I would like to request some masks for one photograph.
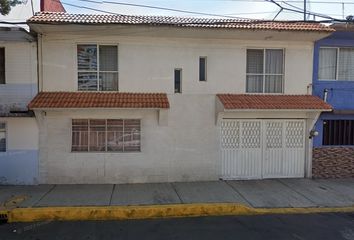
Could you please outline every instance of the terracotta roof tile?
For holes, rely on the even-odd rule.
[[[229,110],[236,109],[307,109],[330,110],[333,108],[317,96],[307,95],[266,95],[244,94],[218,94],[217,96],[223,105],[225,109]]]
[[[110,92],[40,92],[28,105],[28,109],[43,108],[169,108],[169,102],[166,94],[162,93],[132,93]]]
[[[210,28],[246,29],[257,30],[302,31],[318,31],[331,32],[335,30],[320,23],[309,22],[289,21],[277,21],[253,20],[230,18],[223,18],[219,19],[211,18],[175,17],[169,16],[148,16],[126,15],[122,15],[118,14],[114,15],[104,14],[99,15],[91,14],[73,14],[58,12],[39,12],[29,19],[27,23],[52,24],[120,24],[143,25],[163,25],[183,27]]]

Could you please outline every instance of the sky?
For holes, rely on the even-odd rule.
[[[240,17],[241,18],[264,19],[273,19],[280,8],[272,3],[261,0],[105,0],[61,0],[68,13],[91,13],[102,14],[102,12],[91,10],[87,8],[97,9],[101,11],[106,11],[119,14],[144,15],[163,15],[180,16],[203,17],[221,17],[226,16],[232,18]],[[350,0],[308,0],[307,7],[308,11],[324,14],[338,19],[342,19],[349,15],[354,15],[354,1]],[[30,17],[32,14],[31,0],[24,0],[24,3],[16,6],[8,16],[0,16],[0,20],[9,21],[22,21]],[[122,3],[146,5],[202,13],[207,13],[211,15],[205,15],[193,13],[185,13],[148,8],[122,5],[117,3]],[[303,13],[294,13],[287,11],[282,11],[276,19],[279,20],[303,20]],[[288,0],[286,1],[276,0],[281,6],[301,10],[303,9],[303,2],[300,0]],[[33,0],[33,7],[35,12],[39,11],[39,0]],[[313,20],[313,16],[309,16],[308,19]],[[315,20],[321,20],[318,16]]]
[[[88,7],[116,13],[126,14],[147,15],[165,15],[203,17],[218,17],[212,16],[188,13],[183,13],[140,7],[127,6],[116,4],[110,4],[105,2],[128,3],[155,6],[190,11],[220,15],[226,15],[230,17],[254,18],[259,19],[273,19],[280,8],[272,3],[259,0],[109,0],[105,1],[99,0],[91,0],[98,3],[94,3],[83,0],[61,0],[68,12],[77,13],[95,13],[95,11],[68,5],[69,4]],[[344,17],[350,15],[354,15],[354,1],[348,0],[334,1],[336,0],[308,0],[308,10],[318,13],[329,15],[332,17],[342,19],[344,10]],[[299,20],[303,19],[303,14],[284,11],[276,18],[280,20],[288,19],[291,20]],[[289,0],[287,1],[278,1],[282,6],[292,8],[297,7],[303,10],[303,1]],[[292,4],[294,7],[287,5]],[[311,21],[314,18],[310,17]],[[344,9],[342,3],[344,3]]]

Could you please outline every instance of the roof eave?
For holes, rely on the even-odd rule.
[[[274,111],[291,112],[295,112],[293,111],[300,112],[330,112],[333,110],[331,109],[262,109],[254,108],[244,109],[246,108],[240,109],[228,109],[224,108],[224,112],[247,112],[254,111],[269,112]]]
[[[134,108],[130,107],[131,108],[117,107],[30,107],[29,105],[29,109],[34,110],[40,110],[44,111],[53,110],[83,110],[88,109],[107,110],[146,110],[156,110],[169,109],[169,106],[167,109],[166,107],[154,108],[138,107]]]

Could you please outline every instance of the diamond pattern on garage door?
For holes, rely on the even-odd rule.
[[[222,125],[221,130],[222,128],[222,137],[223,135],[222,142],[222,146],[224,149],[235,148],[239,148],[240,140],[240,123],[235,121],[225,121],[220,125]]]
[[[303,148],[304,146],[304,122],[300,121],[290,121],[286,122],[286,147],[289,148]]]
[[[221,124],[221,145],[222,179],[253,179],[272,178],[295,177],[304,177],[305,161],[305,120],[266,119],[248,120],[224,119]]]
[[[251,122],[242,122],[242,138],[241,140],[242,144],[242,148],[260,148],[261,142],[260,133],[261,135],[261,125],[260,127],[261,122],[257,121],[258,122],[249,121]]]

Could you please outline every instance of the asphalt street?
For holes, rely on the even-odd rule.
[[[244,239],[251,240],[255,239],[290,240],[313,240],[317,239],[324,240],[354,240],[354,213],[331,213],[325,214],[283,215],[208,217],[165,219],[138,220],[120,221],[96,221],[74,222],[44,222],[26,223],[4,224],[0,225],[0,240],[22,239],[35,240],[84,240],[102,240],[107,239],[111,240],[150,239],[169,239],[191,239],[196,240],[201,239],[205,240],[212,239]]]

